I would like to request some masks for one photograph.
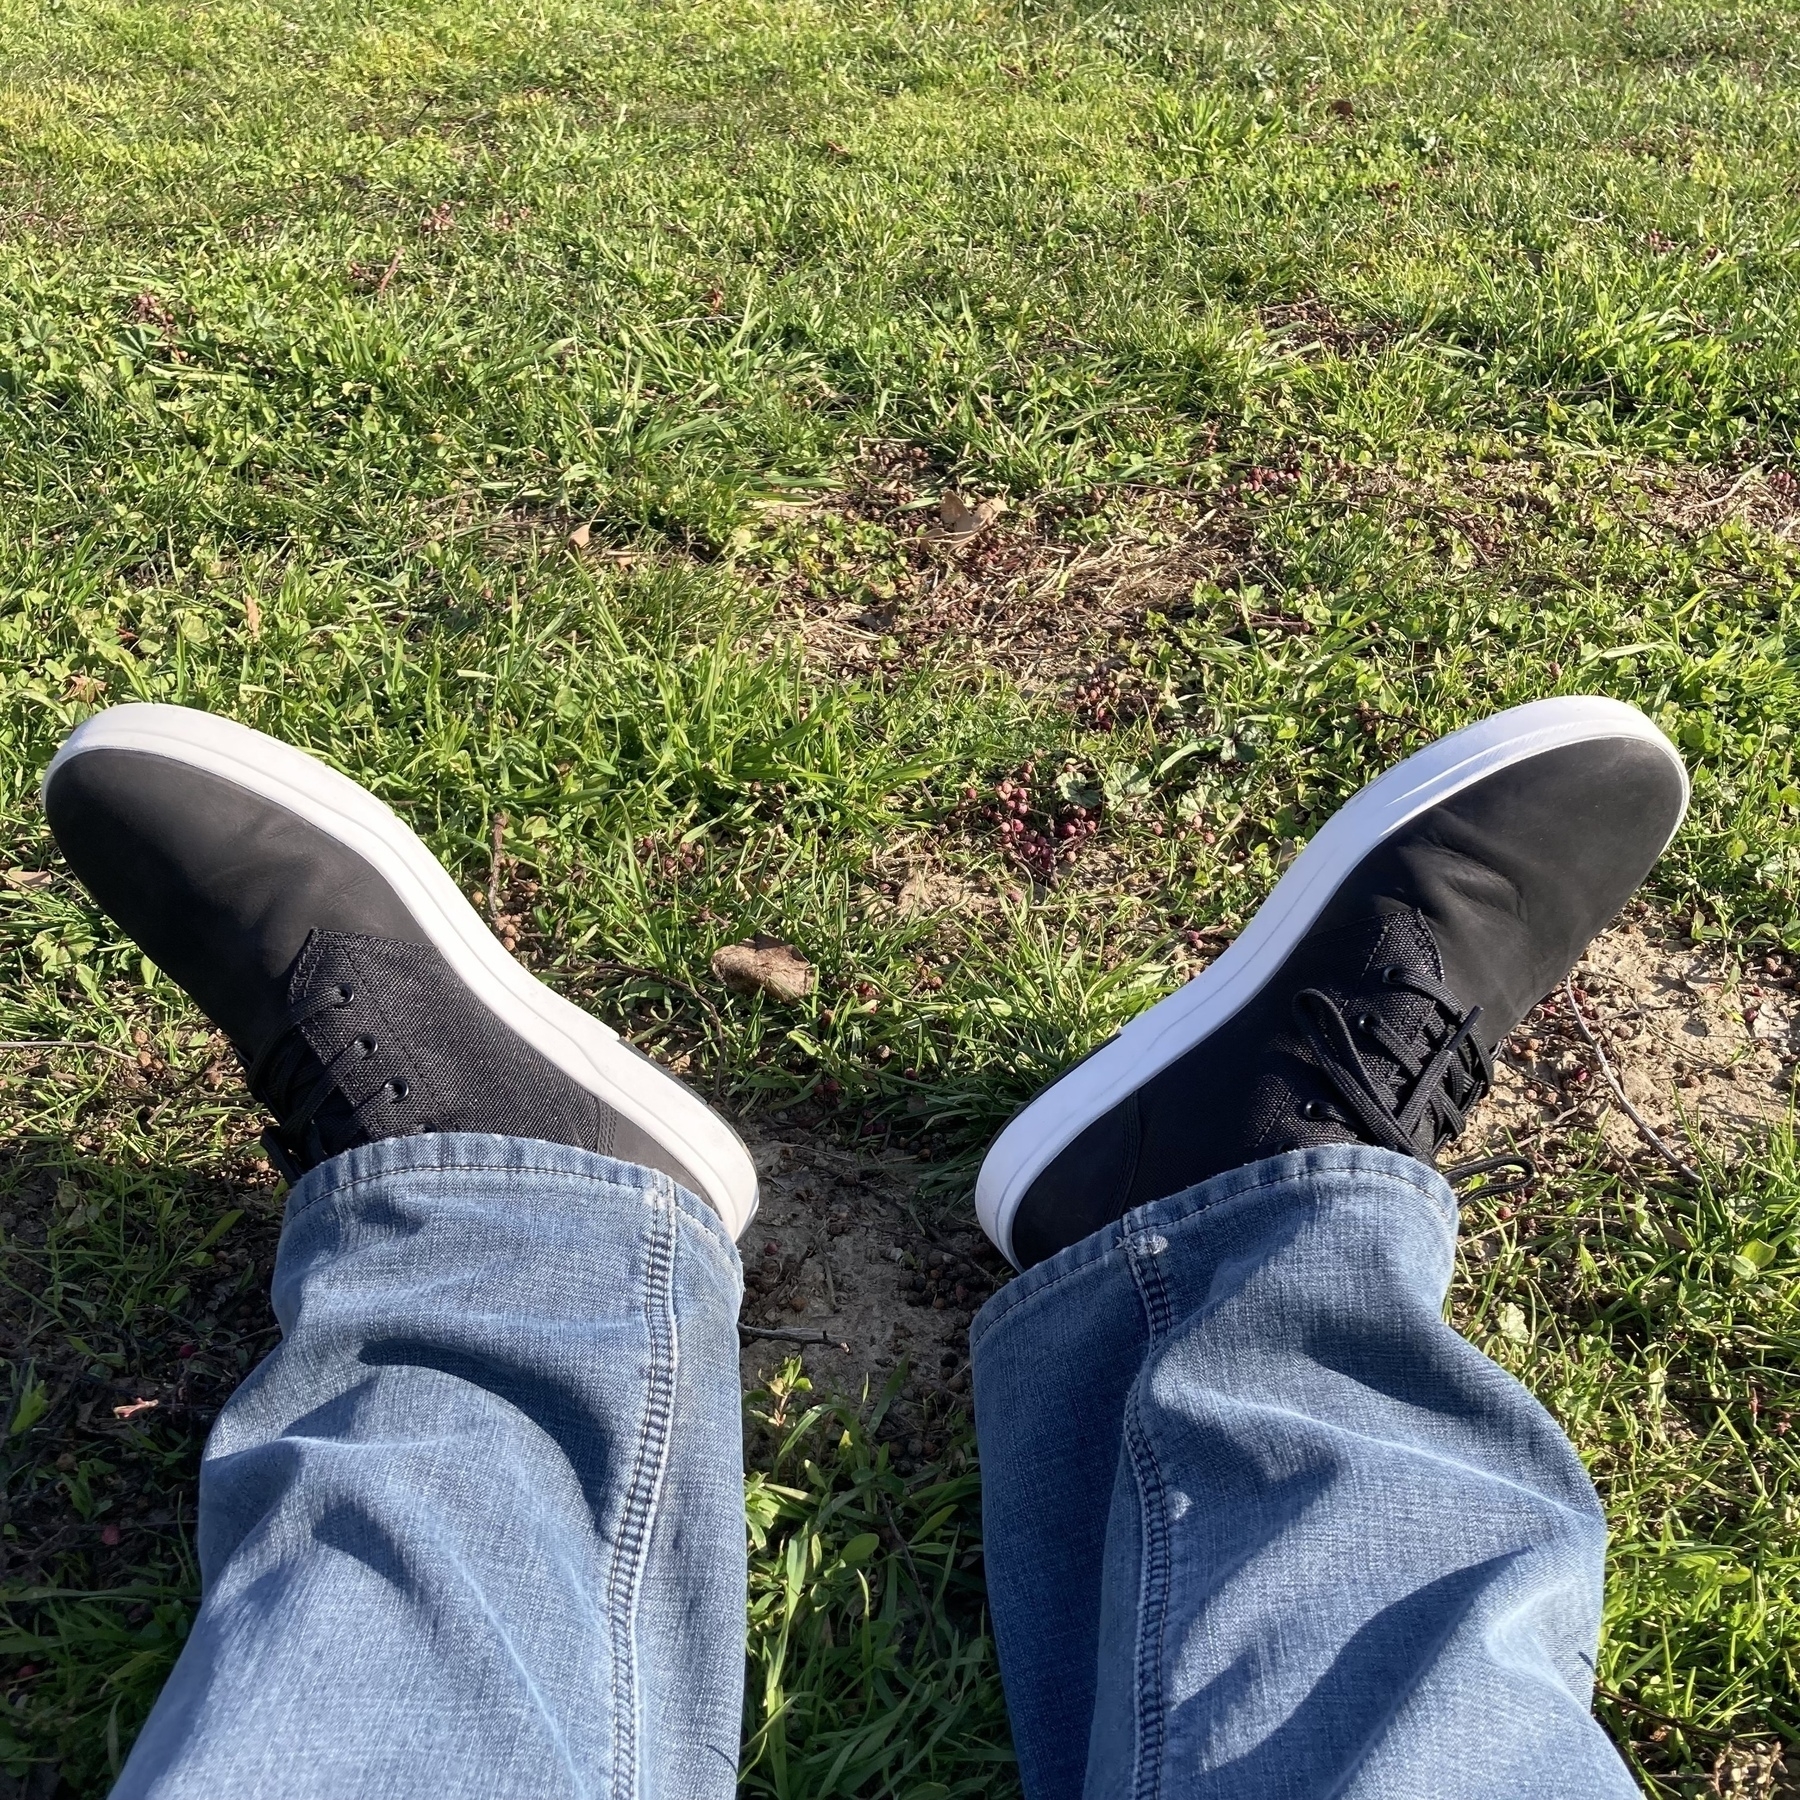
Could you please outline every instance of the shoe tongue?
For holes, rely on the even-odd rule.
[[[318,983],[321,964],[328,953],[329,941],[326,933],[315,927],[309,932],[289,967],[286,979],[287,1000],[290,1006],[298,1005]]]
[[[1438,982],[1445,981],[1445,971],[1438,945],[1430,926],[1416,909],[1376,905],[1371,938],[1360,985],[1383,991],[1382,971],[1390,967],[1400,967]],[[1431,1003],[1423,996],[1411,994],[1402,989],[1386,989],[1430,1009]]]
[[[302,1017],[308,1002],[325,987],[348,986],[358,978],[344,953],[348,940],[344,935],[312,929],[287,971],[285,990],[291,1023],[279,1028],[267,1047],[274,1052],[255,1089],[256,1095],[280,1122],[270,1136],[279,1144],[295,1113],[325,1075],[328,1061],[356,1030],[334,1007]],[[368,1140],[340,1083],[334,1080],[332,1090],[321,1100],[302,1135],[313,1148],[302,1155],[292,1146],[285,1146],[280,1161],[292,1180],[294,1168],[309,1168],[320,1152],[329,1156]]]
[[[287,1047],[276,1055],[275,1065],[264,1074],[280,1079],[287,1075],[295,1058],[310,1054],[305,1035],[285,1022],[293,1012],[314,990],[319,980],[319,965],[325,950],[324,935],[316,928],[307,935],[279,982],[280,1001],[275,1009],[264,1008],[268,1015],[253,1042],[233,1037],[234,1046],[247,1074],[264,1054],[285,1038]],[[274,1104],[260,1091],[256,1096],[269,1106]]]

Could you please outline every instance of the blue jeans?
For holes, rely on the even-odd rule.
[[[1002,1289],[973,1331],[990,1593],[1024,1783],[1031,1800],[1076,1796],[1608,1797],[1636,1791],[1586,1708],[1598,1622],[1604,1523],[1575,1456],[1535,1401],[1440,1322],[1456,1226],[1449,1191],[1423,1167],[1381,1151],[1311,1152],[1251,1166],[1135,1213]],[[446,1134],[384,1142],[321,1166],[292,1192],[274,1283],[284,1340],[220,1414],[202,1465],[200,1551],[206,1593],[190,1638],[115,1791],[189,1800],[725,1799],[736,1787],[745,1600],[734,1249],[706,1207],[656,1173],[547,1143]]]

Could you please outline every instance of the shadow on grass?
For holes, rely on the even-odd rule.
[[[281,1208],[280,1189],[260,1167],[133,1169],[49,1140],[0,1154],[0,1229],[5,1232],[0,1331],[10,1369],[0,1456],[0,1667],[6,1669],[0,1727],[0,1800],[98,1800],[110,1787],[184,1640],[200,1587],[191,1545],[198,1463],[208,1429],[237,1383],[278,1340],[267,1297]],[[812,1393],[796,1366],[745,1402],[754,1467],[746,1480],[752,1588],[743,1791],[793,1800],[811,1796],[1008,1793],[1012,1758],[981,1584],[978,1483],[967,1420],[951,1421],[942,1460],[899,1475],[885,1440],[904,1365],[887,1392],[857,1402]]]
[[[0,1772],[24,1793],[102,1794],[164,1679],[186,1630],[198,1578],[189,1544],[199,1453],[212,1420],[238,1381],[276,1339],[267,1297],[280,1205],[271,1177],[247,1163],[237,1168],[136,1168],[42,1139],[0,1155],[0,1229],[5,1235],[0,1330],[10,1374],[0,1455],[0,1656],[7,1666],[5,1711],[0,1714]]]

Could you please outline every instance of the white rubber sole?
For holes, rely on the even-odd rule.
[[[1355,794],[1313,837],[1233,944],[1196,978],[1128,1023],[1119,1035],[1040,1094],[1001,1131],[981,1166],[975,1195],[979,1221],[991,1241],[1017,1266],[1010,1237],[1017,1208],[1042,1170],[1094,1121],[1226,1022],[1252,998],[1308,930],[1345,879],[1379,843],[1418,815],[1509,765],[1567,745],[1602,738],[1635,739],[1663,750],[1681,775],[1684,813],[1689,790],[1686,769],[1676,749],[1650,720],[1631,706],[1603,697],[1575,696],[1528,703],[1475,723],[1423,749]]]
[[[239,785],[295,813],[344,844],[380,872],[474,996],[537,1051],[629,1120],[668,1145],[703,1186],[703,1196],[736,1240],[758,1209],[755,1165],[735,1132],[685,1085],[627,1047],[612,1030],[544,985],[509,956],[421,840],[375,795],[298,749],[216,715],[178,706],[130,703],[98,713],[71,733],[44,774],[45,783],[70,758],[101,748],[145,752],[182,762]]]

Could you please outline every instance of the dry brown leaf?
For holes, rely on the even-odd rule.
[[[1004,512],[1004,502],[997,498],[988,498],[972,504],[955,492],[947,492],[940,501],[939,514],[941,534],[952,539],[967,540],[992,524]]]
[[[17,867],[0,871],[0,881],[4,881],[5,885],[14,889],[27,890],[47,887],[54,879],[52,871]]]
[[[585,549],[590,542],[591,530],[589,523],[583,522],[570,531],[567,541],[570,548],[577,552]]]
[[[733,992],[748,994],[761,992],[784,1001],[798,1001],[812,993],[817,978],[814,969],[797,950],[775,938],[759,933],[747,940],[721,948],[711,960],[712,974]]]

